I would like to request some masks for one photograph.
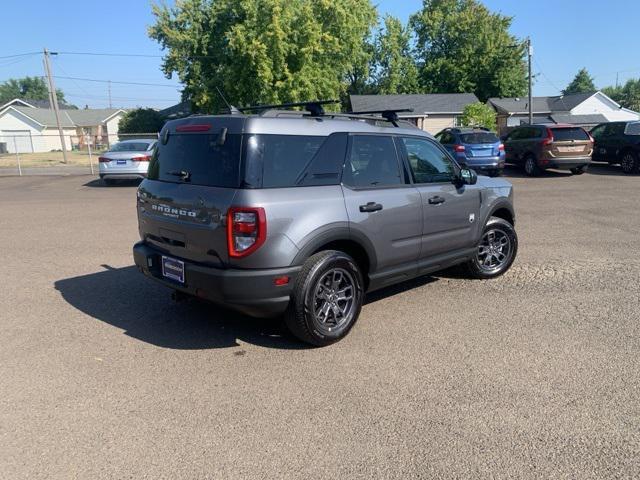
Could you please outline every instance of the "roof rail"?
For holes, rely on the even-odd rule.
[[[325,115],[323,105],[330,104],[340,103],[340,100],[317,100],[319,101],[299,102],[269,105],[260,105],[238,108],[239,112],[252,111],[261,111],[286,108],[303,107],[314,117]]]
[[[349,115],[369,115],[380,114],[383,118],[391,123],[397,128],[399,119],[398,113],[413,112],[415,109],[409,108],[407,109],[393,109],[377,110],[354,112],[349,112]]]

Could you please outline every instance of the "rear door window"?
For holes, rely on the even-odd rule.
[[[393,139],[389,136],[367,135],[353,135],[351,139],[350,151],[343,173],[343,183],[348,186],[359,187],[372,187],[400,185],[404,183],[401,174],[397,155]]]
[[[589,136],[585,130],[579,127],[570,127],[565,128],[551,128],[552,134],[555,141],[569,141],[576,140],[581,141],[586,140],[590,140]]]
[[[149,166],[148,179],[179,183],[183,182],[199,185],[220,187],[237,188],[240,182],[240,155],[241,135],[228,134],[222,146],[218,143],[218,134],[184,133],[170,133],[165,143],[160,142],[155,150]]]

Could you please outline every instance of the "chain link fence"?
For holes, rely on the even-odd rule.
[[[157,139],[158,133],[124,134],[94,135],[63,134],[63,138],[66,148],[66,162],[62,150],[62,139],[58,133],[36,134],[26,131],[6,131],[0,132],[0,175],[57,174],[98,174],[98,157],[119,142],[124,140],[147,139]]]

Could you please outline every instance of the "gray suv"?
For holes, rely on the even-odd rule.
[[[365,293],[457,264],[466,264],[472,277],[486,279],[501,275],[511,266],[517,251],[512,185],[505,180],[477,177],[474,171],[462,169],[431,135],[398,121],[395,112],[383,112],[388,121],[370,114],[327,114],[313,107],[309,113],[267,109],[258,114],[196,116],[168,122],[163,129],[146,178],[136,192],[140,239],[133,248],[135,263],[144,274],[177,291],[259,317],[283,316],[288,329],[302,341],[321,347],[343,338],[358,319]]]

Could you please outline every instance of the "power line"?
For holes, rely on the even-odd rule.
[[[55,78],[82,81],[102,83],[108,83],[129,85],[146,86],[154,86],[172,88],[180,88],[182,87],[179,85],[158,84],[154,83],[135,82],[121,81],[107,80],[86,78],[66,76],[55,76]]]
[[[0,56],[0,59],[11,58],[26,56],[35,55],[39,55],[43,52],[38,52],[32,52],[17,54],[2,56]]]

